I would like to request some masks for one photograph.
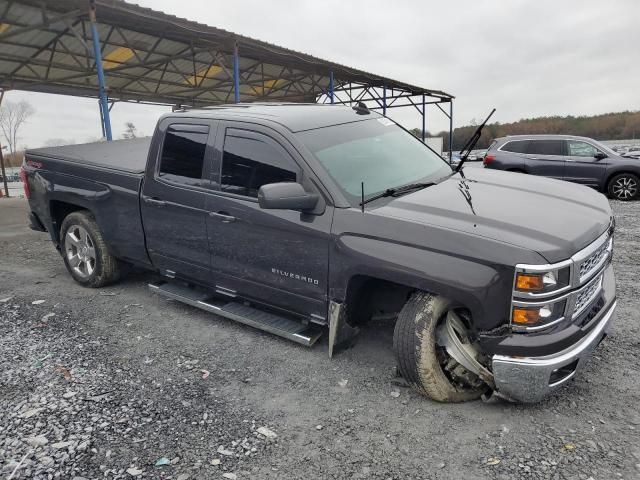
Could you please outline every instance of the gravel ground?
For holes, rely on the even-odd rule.
[[[534,406],[476,402],[456,405],[434,404],[397,383],[393,373],[392,325],[378,322],[365,328],[354,348],[328,360],[326,339],[310,349],[154,295],[145,288],[154,275],[136,271],[117,285],[100,290],[83,289],[70,279],[46,234],[29,231],[25,226],[26,203],[20,199],[0,199],[0,409],[0,479],[129,479],[138,478],[179,479],[309,479],[313,478],[410,479],[640,479],[639,287],[640,263],[640,203],[613,203],[618,224],[615,259],[619,299],[618,320],[584,372],[558,394]]]

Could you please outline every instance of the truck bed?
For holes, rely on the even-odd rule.
[[[143,173],[145,169],[149,148],[151,141],[151,137],[134,138],[109,142],[98,142],[83,144],[31,149],[27,152],[29,156],[37,156],[94,166],[130,173]]]

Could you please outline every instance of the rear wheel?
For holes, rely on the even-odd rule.
[[[114,282],[120,277],[120,270],[118,260],[109,253],[99,228],[92,215],[86,211],[78,211],[70,214],[63,221],[61,227],[61,248],[65,265],[68,271],[77,282],[86,287],[98,288]]]
[[[400,373],[410,385],[420,393],[440,402],[460,402],[478,399],[487,389],[486,384],[477,376],[465,368],[449,355],[445,347],[438,342],[439,333],[448,319],[454,319],[454,329],[462,342],[468,341],[464,326],[452,302],[443,297],[436,296],[423,292],[418,292],[412,295],[399,314],[394,333],[394,347]]]
[[[609,181],[608,188],[608,193],[610,197],[618,200],[627,201],[637,199],[640,189],[639,185],[640,183],[638,176],[630,173],[622,173],[615,176]]]

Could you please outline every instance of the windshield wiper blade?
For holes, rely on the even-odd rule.
[[[414,183],[388,189],[367,199],[362,201],[359,205],[363,206],[368,203],[381,198],[393,196],[399,196],[410,192],[416,190],[426,188],[436,184],[432,182],[422,182],[420,183]]]
[[[470,139],[466,143],[460,152],[460,160],[456,167],[455,166],[454,172],[459,172],[467,159],[469,155],[481,137],[482,131],[484,127],[493,114],[494,114],[496,110],[494,107],[485,120],[479,125],[474,133]],[[449,160],[452,161],[452,158]]]

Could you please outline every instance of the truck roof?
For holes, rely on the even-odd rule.
[[[268,120],[281,124],[292,132],[297,132],[373,118],[382,117],[378,113],[371,111],[367,114],[359,113],[350,106],[309,103],[247,103],[226,105],[197,109],[178,111],[165,115],[170,117],[181,116],[205,118],[246,120],[250,118]]]

